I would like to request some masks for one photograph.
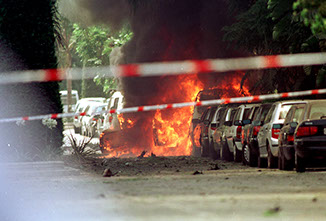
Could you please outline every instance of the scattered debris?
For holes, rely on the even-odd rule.
[[[105,194],[101,193],[103,194],[100,194],[96,197],[99,198],[106,198]]]
[[[278,214],[281,210],[282,209],[278,206],[275,207],[268,210],[264,213],[265,214],[263,215],[268,217],[269,216],[273,216]]]
[[[201,171],[196,171],[192,174],[195,175],[203,174],[203,172]]]
[[[151,156],[152,157],[156,157],[156,156],[152,151]]]
[[[112,171],[108,168],[106,169],[105,169],[103,173],[103,177],[111,177],[116,175],[120,172],[112,173]]]
[[[210,170],[220,170],[220,169],[217,163],[215,164],[213,164],[215,165],[211,167]]]
[[[145,151],[141,151],[143,152],[137,157],[139,158],[143,158],[147,152],[148,151],[143,150]]]
[[[225,180],[228,180],[229,178],[230,177],[226,177]]]
[[[178,170],[177,168],[176,172],[180,172],[179,168]]]
[[[131,166],[133,164],[129,162],[127,162],[126,161],[125,166]]]
[[[313,201],[314,203],[318,201],[318,199],[319,198],[315,197],[312,199],[312,203]]]
[[[258,172],[262,172],[262,170],[257,170]]]

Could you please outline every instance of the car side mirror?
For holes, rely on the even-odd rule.
[[[247,120],[243,120],[242,123],[244,125],[246,125],[251,124],[251,120],[249,119],[245,119]]]
[[[227,126],[232,126],[232,121],[228,121],[224,122],[224,125]]]
[[[298,124],[297,122],[291,122],[290,125],[290,127],[295,128],[299,125]]]

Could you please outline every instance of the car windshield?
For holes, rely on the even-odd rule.
[[[322,102],[324,103],[316,103],[311,106],[310,110],[309,119],[320,119],[324,117],[326,117],[326,102]]]

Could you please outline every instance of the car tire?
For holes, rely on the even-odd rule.
[[[267,159],[265,158],[261,158],[260,156],[260,152],[258,152],[258,167],[261,168],[266,168],[267,166]]]
[[[201,155],[201,148],[196,146],[197,145],[193,145],[192,147],[192,151],[191,155],[195,157],[200,157]]]
[[[209,157],[214,160],[217,160],[219,158],[218,154],[215,150],[214,147],[214,143],[212,142],[210,142],[209,147]]]
[[[305,162],[304,158],[300,157],[296,152],[295,154],[295,160],[296,172],[301,172],[299,173],[305,172],[306,168],[305,167]]]
[[[269,144],[267,144],[267,150],[268,154],[267,163],[268,168],[276,168],[277,166],[277,158],[273,156],[270,148]]]
[[[209,147],[201,142],[201,149],[200,147],[201,151],[201,157],[209,157]]]
[[[222,145],[221,151],[220,152],[220,156],[222,160],[227,161],[232,161],[233,158],[229,149],[226,140]]]
[[[284,155],[283,153],[282,158],[282,167],[283,169],[288,171],[292,171],[294,167],[293,162],[293,160],[287,160]]]
[[[283,157],[282,151],[282,147],[280,146],[279,145],[278,158],[278,168],[279,170],[283,170],[284,169],[283,166],[283,161],[282,157]]]
[[[251,167],[256,167],[257,165],[257,157],[252,150],[250,146],[251,145],[245,144],[243,148],[243,160],[245,164]]]
[[[238,149],[235,143],[233,143],[233,151],[234,149],[233,154],[234,158],[234,162],[241,162],[242,158],[242,152],[238,150]]]

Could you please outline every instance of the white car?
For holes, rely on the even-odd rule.
[[[100,111],[105,110],[105,108],[106,104],[101,102],[89,102],[87,106],[84,111],[85,113],[85,114],[81,119],[81,135],[87,136],[91,136],[94,134],[95,134],[93,130],[93,126],[95,126],[95,124],[93,124],[93,119],[96,112]],[[100,109],[100,110],[98,109],[99,107]]]
[[[257,136],[259,150],[258,163],[258,167],[264,167],[268,166],[270,168],[276,168],[278,161],[278,139],[280,131],[283,126],[284,120],[290,108],[295,104],[305,103],[303,101],[284,101],[280,102],[275,102],[267,114]]]
[[[90,102],[96,102],[103,103],[105,100],[105,98],[93,97],[95,98],[85,98],[81,99],[77,102],[76,107],[75,113],[77,114],[84,113],[87,106]],[[74,129],[75,133],[80,133],[81,131],[81,125],[82,127],[81,121],[83,117],[84,116],[75,116],[73,121]]]
[[[104,120],[103,126],[103,130],[107,130],[114,131],[121,130],[120,125],[120,124],[117,113],[109,113],[110,110],[113,110],[122,109],[123,107],[124,98],[121,92],[117,91],[111,97],[109,101],[107,110],[108,112],[105,117]]]
[[[68,113],[68,100],[67,96],[68,94],[67,90],[62,90],[64,91],[60,91],[60,94],[61,102],[63,106],[63,111],[64,113]],[[71,111],[74,112],[75,110],[76,105],[79,100],[78,90],[72,90],[71,93],[71,104],[70,102],[71,107]]]
[[[254,105],[250,104],[243,104],[231,111],[235,112],[232,121],[232,125],[228,127],[225,133],[226,133],[226,137],[229,149],[233,153],[234,159],[235,162],[239,162],[242,161],[242,145],[241,141],[242,125],[243,127],[242,121],[248,117],[250,110],[250,108]]]

